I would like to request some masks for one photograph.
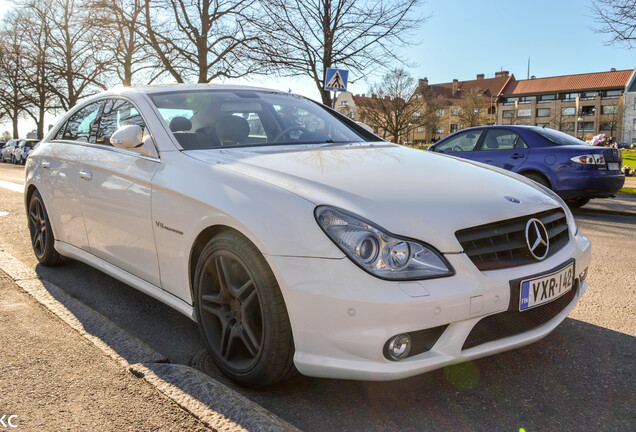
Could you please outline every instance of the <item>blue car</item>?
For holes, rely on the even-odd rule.
[[[578,139],[566,134],[552,129],[532,126],[486,126],[466,129],[449,136],[432,146],[427,150],[464,158],[500,167],[523,175],[551,189],[564,199],[569,206],[575,208],[587,204],[591,198],[613,197],[624,186],[625,178],[621,170],[622,156],[618,149],[591,146]]]

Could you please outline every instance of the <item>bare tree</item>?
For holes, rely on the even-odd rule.
[[[383,67],[399,59],[396,48],[414,44],[411,32],[424,22],[424,18],[414,15],[421,0],[261,0],[261,6],[266,15],[265,19],[256,22],[264,36],[261,42],[261,52],[269,66],[285,76],[309,76],[314,82],[325,105],[331,102],[330,93],[324,89],[324,74],[327,68],[336,66],[348,69],[352,72],[362,75],[373,68]]]
[[[38,139],[42,139],[44,135],[45,114],[55,108],[52,84],[54,78],[50,66],[50,55],[49,30],[46,22],[29,16],[20,21],[20,26],[26,37],[26,55],[24,69],[23,68],[25,85],[21,90],[27,102],[24,108],[25,113],[35,121]]]
[[[84,97],[106,88],[104,73],[106,63],[105,58],[99,58],[103,55],[99,48],[101,41],[101,36],[86,15],[91,10],[79,0],[24,0],[23,5],[34,18],[46,24],[50,46],[49,67],[56,81],[50,85],[62,109],[67,110],[74,106],[80,98]]]
[[[105,67],[107,72],[116,74],[119,82],[126,86],[134,85],[136,78],[138,83],[150,83],[165,70],[158,68],[156,59],[150,51],[142,36],[145,20],[143,15],[147,1],[143,0],[98,0],[88,3],[90,10],[89,18],[95,27],[99,28],[102,42],[100,48],[107,56]]]
[[[439,123],[441,110],[445,108],[448,104],[445,98],[430,87],[427,87],[418,89],[418,90],[422,104],[422,115],[420,121],[421,124],[425,129],[426,136],[434,137],[436,128]]]
[[[21,27],[20,23],[23,17],[19,12],[14,12],[6,15],[3,23],[3,27],[0,33],[0,107],[4,115],[12,122],[13,130],[13,138],[19,138],[18,122],[24,115],[24,109],[29,104],[22,91],[25,84],[24,70],[26,54],[26,48],[25,35]]]
[[[255,73],[259,69],[250,59],[249,52],[257,39],[250,29],[251,14],[256,0],[145,0],[144,4],[145,32],[146,41],[155,52],[163,68],[179,83],[195,80],[200,83],[206,83],[218,78],[236,78]]]
[[[608,44],[623,44],[631,49],[636,41],[636,0],[593,0],[592,10],[596,15],[596,20],[600,27],[597,30],[602,33],[608,34],[611,38]]]
[[[383,131],[395,142],[399,142],[400,137],[407,135],[413,128],[422,125],[421,104],[417,96],[415,81],[404,69],[395,69],[384,76],[381,82],[372,85],[369,91],[373,97],[361,98],[358,103],[358,109],[360,120]]]
[[[459,117],[465,127],[471,127],[485,124],[488,115],[488,111],[490,104],[488,100],[480,91],[474,90],[469,90],[464,92],[460,101],[459,105],[461,109]]]

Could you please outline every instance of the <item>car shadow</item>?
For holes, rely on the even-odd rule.
[[[568,318],[550,335],[538,342],[523,348],[478,360],[455,365],[407,379],[389,382],[367,382],[311,378],[299,375],[277,386],[262,390],[247,389],[236,385],[220,373],[204,349],[195,324],[178,312],[92,268],[77,262],[70,262],[59,268],[35,267],[39,277],[53,282],[74,298],[92,308],[166,357],[175,364],[191,365],[264,407],[304,431],[343,430],[397,431],[447,430],[485,431],[502,430],[633,430],[636,423],[636,361],[636,337],[574,319]],[[183,382],[168,375],[166,381],[186,393],[190,390]]]

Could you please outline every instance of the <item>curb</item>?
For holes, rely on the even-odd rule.
[[[143,379],[168,398],[209,427],[218,431],[255,431],[259,432],[282,431],[299,431],[294,427],[269,411],[209,376],[189,366],[170,364],[167,358],[134,336],[119,327],[102,315],[69,295],[53,283],[39,279],[35,271],[11,255],[0,250],[0,270],[7,274],[17,286],[31,296],[39,303],[76,331],[87,340],[139,379]]]

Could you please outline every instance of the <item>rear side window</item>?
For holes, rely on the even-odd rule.
[[[99,123],[98,131],[96,135],[96,143],[107,145],[111,145],[110,138],[116,130],[122,126],[131,125],[137,125],[145,129],[146,126],[139,112],[132,104],[124,100],[118,99],[113,99],[107,101],[104,107]]]
[[[484,151],[495,150],[507,150],[527,148],[525,141],[514,131],[503,129],[491,129],[487,131],[482,144],[480,150]]]
[[[467,152],[473,150],[482,132],[481,130],[465,131],[450,138],[436,147],[434,151],[442,153],[461,152]]]
[[[55,139],[68,140],[95,143],[96,127],[96,118],[102,106],[102,102],[100,101],[88,105],[78,111],[69,118],[64,126],[57,132]]]

